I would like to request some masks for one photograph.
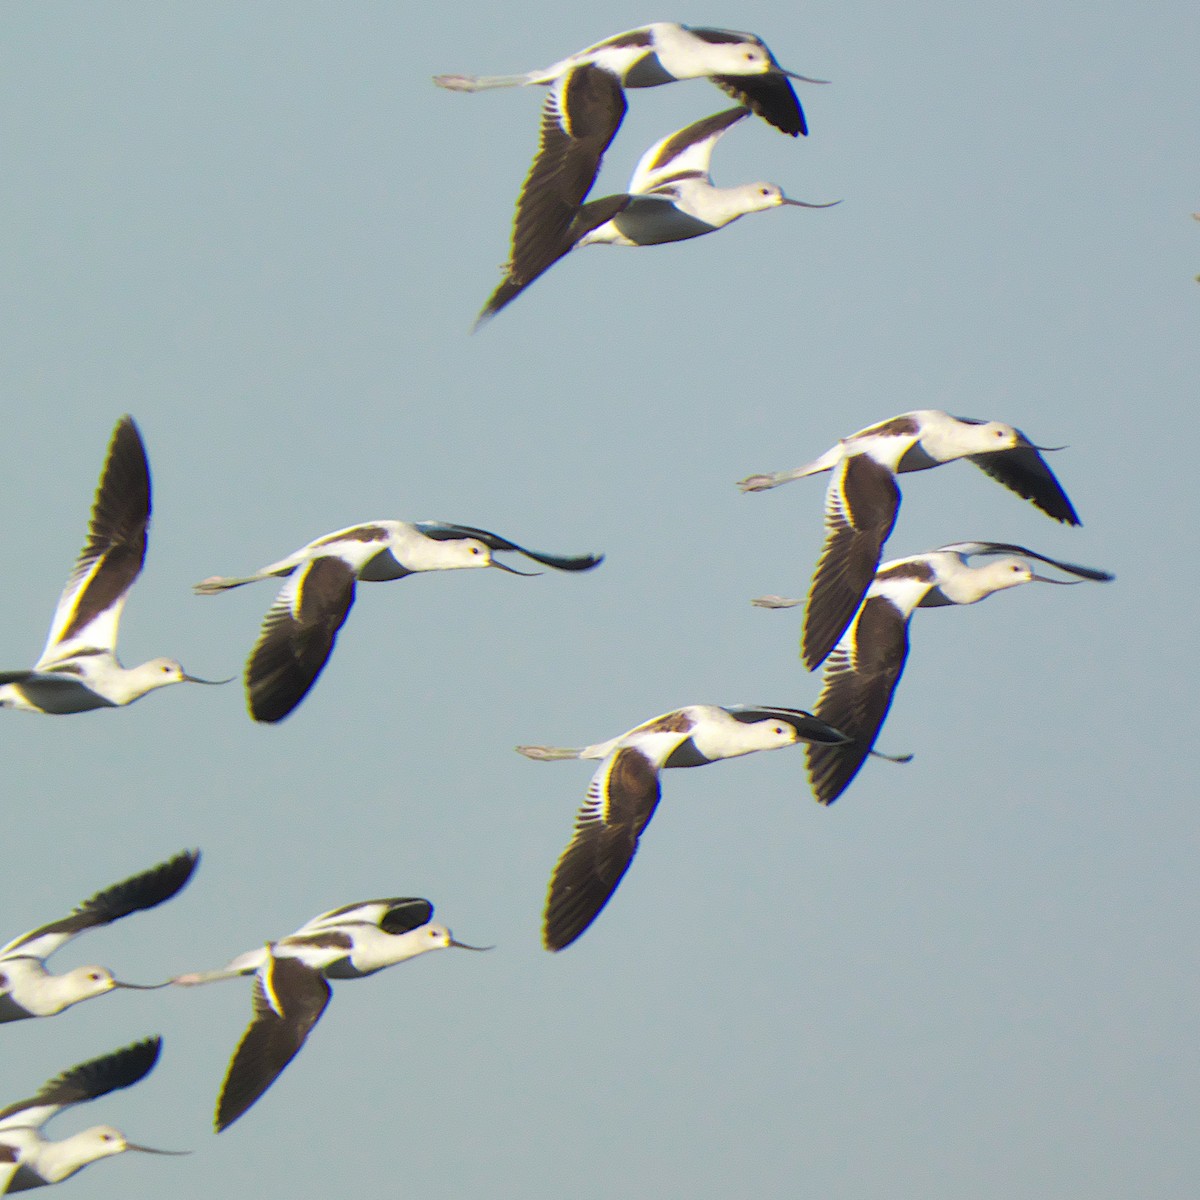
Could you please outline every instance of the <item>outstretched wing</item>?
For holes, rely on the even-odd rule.
[[[883,546],[893,529],[900,502],[900,493],[891,470],[866,455],[858,454],[845,458],[833,472],[826,495],[825,516],[826,537],[809,594],[803,629],[802,658],[811,671],[824,661],[852,621],[876,574]]]
[[[645,194],[667,184],[686,179],[701,179],[711,183],[711,160],[714,147],[721,136],[733,125],[751,114],[749,108],[738,106],[707,117],[663,138],[647,150],[638,163],[628,185],[628,191],[633,194]]]
[[[753,723],[772,719],[781,721],[794,727],[799,741],[836,746],[845,744],[853,740],[823,720],[806,711],[774,706],[725,705],[725,711],[736,720],[745,723]]]
[[[999,452],[968,456],[973,463],[1002,485],[1029,501],[1053,519],[1075,526],[1081,523],[1069,499],[1038,449],[1031,445],[1019,445],[1011,449]]]
[[[163,863],[101,891],[79,904],[70,915],[25,934],[0,949],[0,960],[15,955],[43,960],[80,932],[110,923],[133,913],[155,907],[177,894],[188,882],[200,858],[199,851],[185,851]]]
[[[5,1128],[14,1126],[38,1128],[53,1115],[69,1105],[94,1099],[137,1083],[154,1067],[161,1049],[161,1037],[152,1037],[68,1069],[46,1082],[35,1096],[0,1110],[0,1133]]]
[[[731,97],[782,132],[791,136],[808,135],[808,129],[802,107],[788,78],[782,74],[771,73],[757,75],[735,76],[711,76],[713,82]]]
[[[553,86],[544,104],[539,148],[518,198],[510,259],[505,277],[480,314],[477,324],[488,319],[570,250],[589,229],[580,229],[577,219],[598,172],[604,154],[621,123],[627,107],[622,87],[615,75],[589,63],[575,67]]]
[[[816,715],[853,739],[845,746],[810,744],[807,749],[809,775],[816,799],[825,806],[834,802],[850,784],[868,756],[885,719],[906,660],[908,646],[907,619],[886,597],[873,596],[863,605],[854,624],[830,654],[825,667],[823,686],[816,708]]]
[[[250,714],[256,721],[274,723],[290,714],[314,685],[335,646],[337,633],[345,621],[355,597],[355,571],[339,556],[316,557],[292,574],[266,614],[259,640],[246,664],[245,679]]]
[[[1015,544],[976,541],[951,544],[937,549],[967,556],[980,555],[999,555],[1008,554],[1024,556],[1047,564],[1086,580],[1103,582],[1112,580],[1116,577],[1111,573],[1103,570],[1065,562],[1048,557]]]
[[[319,915],[308,922],[291,937],[295,937],[332,928],[342,928],[349,924],[373,925],[390,934],[408,932],[430,922],[435,908],[426,898],[400,897],[356,902]]]
[[[270,955],[255,979],[252,999],[253,1017],[234,1054],[219,1098],[214,1123],[219,1133],[244,1114],[270,1087],[298,1052],[329,1001],[332,989],[321,974],[294,957]]]
[[[123,416],[115,427],[92,509],[88,537],[59,600],[46,644],[35,667],[44,667],[84,647],[115,650],[119,621],[128,591],[139,574],[144,561],[151,510],[151,488],[148,462],[138,428],[131,417]]]
[[[612,896],[636,853],[640,836],[653,815],[660,798],[659,769],[639,748],[627,747],[616,749],[601,765],[591,781],[583,805],[578,814],[573,839],[559,859],[550,881],[542,935],[546,948],[555,952],[571,944],[589,927]]]
[[[453,540],[463,538],[473,538],[483,543],[494,551],[512,551],[520,553],[538,563],[566,571],[582,571],[591,569],[603,561],[604,554],[591,554],[576,556],[556,556],[530,550],[494,533],[468,526],[434,521],[415,522],[417,530],[433,540]]]

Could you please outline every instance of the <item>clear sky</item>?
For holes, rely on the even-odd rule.
[[[123,411],[140,421],[154,473],[155,515],[147,566],[124,616],[124,662],[166,653],[205,677],[237,674],[273,594],[268,585],[197,599],[196,579],[251,570],[334,528],[381,517],[469,522],[552,552],[606,551],[605,565],[584,577],[457,573],[363,587],[328,671],[296,715],[275,729],[250,723],[239,686],[171,688],[124,710],[61,719],[0,713],[6,796],[1,941],[60,915],[93,891],[194,845],[205,855],[195,881],[176,901],[75,942],[54,964],[103,963],[136,983],[215,966],[336,906],[381,895],[426,895],[462,940],[498,946],[489,956],[445,952],[342,986],[309,1044],[260,1105],[220,1138],[209,1132],[214,1098],[249,1013],[249,984],[104,997],[52,1019],[0,1028],[3,1101],[23,1097],[56,1071],[157,1031],[166,1050],[149,1080],[50,1125],[57,1137],[102,1120],[149,1145],[195,1150],[184,1160],[123,1156],[69,1183],[78,1195],[412,1196],[425,1200],[687,1198],[1176,1200],[1197,1178],[1196,468],[1200,207],[1194,3],[763,3],[658,13],[626,5],[72,2],[13,0],[0,17],[0,393],[5,411],[3,667],[31,664],[83,534],[109,431]],[[917,755],[908,768],[872,763],[829,811],[810,800],[798,748],[666,776],[664,802],[615,901],[577,945],[555,957],[538,945],[543,890],[589,781],[588,764],[527,762],[516,743],[586,744],[685,703],[815,704],[820,682],[798,664],[799,613],[752,610],[751,595],[804,589],[821,542],[822,480],[742,497],[736,479],[805,462],[862,425],[920,406],[1011,422],[1062,451],[1052,463],[1086,524],[1066,530],[962,463],[908,479],[890,556],[964,539],[1008,540],[1118,573],[1115,585],[1018,589],[971,608],[918,613],[909,663],[880,746]],[[789,68],[834,82],[801,88],[813,135],[796,142],[747,122],[720,143],[717,182],[768,179],[830,211],[770,211],[696,242],[642,251],[588,248],[556,267],[477,336],[467,333],[506,256],[513,202],[535,147],[542,91],[442,93],[433,73],[524,71],[656,17],[755,30]],[[635,94],[596,194],[619,190],[650,142],[729,103],[698,81]]]

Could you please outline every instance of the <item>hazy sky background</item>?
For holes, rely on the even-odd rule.
[[[380,895],[427,895],[460,939],[498,945],[491,955],[437,954],[337,988],[321,1026],[272,1092],[226,1135],[210,1134],[214,1097],[249,1014],[249,983],[101,998],[52,1019],[0,1028],[4,1104],[62,1069],[159,1031],[165,1055],[146,1082],[52,1123],[56,1138],[103,1120],[148,1145],[195,1150],[188,1160],[122,1156],[69,1182],[79,1196],[401,1196],[432,1200],[820,1197],[830,1200],[1115,1200],[1190,1196],[1197,1174],[1196,466],[1200,243],[1196,63],[1200,16],[1193,3],[767,4],[659,12],[624,5],[15,2],[0,16],[0,384],[5,420],[3,667],[32,663],[79,545],[112,425],[127,410],[140,422],[154,471],[155,515],[147,566],[124,617],[124,662],[167,653],[205,677],[237,674],[274,592],[270,584],[197,599],[195,580],[254,569],[329,530],[380,517],[474,523],[548,551],[609,554],[585,577],[458,572],[363,587],[328,671],[296,715],[275,729],[249,722],[240,686],[170,688],[125,710],[65,718],[1,714],[6,803],[1,942],[190,845],[205,854],[195,881],[176,901],[75,942],[53,965],[98,962],[139,983],[218,965],[330,908]],[[513,745],[599,741],[682,703],[814,704],[820,683],[798,664],[799,614],[754,611],[749,596],[805,589],[821,542],[822,479],[741,497],[734,480],[802,463],[865,424],[920,406],[1012,422],[1045,444],[1085,528],[1061,528],[964,463],[908,479],[890,557],[964,539],[1008,540],[1118,573],[1113,586],[1019,589],[972,608],[921,612],[883,748],[917,754],[908,768],[872,763],[830,811],[812,803],[799,748],[665,776],[665,800],[615,901],[577,945],[554,957],[538,944],[544,888],[590,777],[588,763],[529,763]],[[513,203],[536,144],[541,89],[454,96],[432,86],[432,73],[525,71],[656,17],[755,30],[789,68],[834,82],[801,90],[813,136],[794,142],[755,121],[728,134],[713,164],[719,184],[765,179],[834,210],[768,212],[699,241],[645,251],[587,248],[555,268],[475,337],[467,333],[506,259]],[[635,94],[596,194],[620,190],[650,142],[729,103],[704,80]]]

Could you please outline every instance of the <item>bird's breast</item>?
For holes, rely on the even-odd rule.
[[[678,78],[666,70],[656,52],[651,51],[636,59],[626,70],[622,78],[623,86],[627,88],[642,88],[659,86],[673,82]]]
[[[688,239],[712,232],[715,227],[679,210],[673,201],[663,197],[635,196],[624,210],[612,218],[611,223],[631,245],[655,245]]]

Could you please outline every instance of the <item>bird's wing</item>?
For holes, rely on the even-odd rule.
[[[269,954],[263,967],[255,977],[252,1000],[253,1016],[233,1056],[218,1102],[215,1119],[216,1132],[220,1132],[245,1113],[268,1089],[298,1052],[329,1001],[332,989],[321,973],[294,957]]]
[[[517,201],[510,258],[504,280],[482,310],[479,322],[489,318],[568,252],[588,230],[580,230],[576,221],[587,195],[593,185],[604,154],[621,123],[627,106],[618,77],[589,63],[575,67],[553,86],[544,104],[539,148]]]
[[[808,745],[807,750],[809,776],[817,801],[827,805],[835,801],[851,783],[869,754],[887,714],[908,652],[907,619],[886,596],[872,596],[864,603],[852,627],[834,649],[826,662],[822,688],[815,714],[853,739],[848,745]]]
[[[851,741],[850,737],[807,711],[773,706],[730,705],[724,708],[737,722],[754,723],[765,720],[778,720],[793,727],[796,731],[798,740],[823,745],[843,745]]]
[[[11,1105],[0,1111],[0,1132],[9,1127],[38,1128],[59,1111],[73,1104],[98,1098],[111,1092],[138,1083],[154,1066],[161,1050],[161,1037],[152,1037],[68,1069],[46,1082],[35,1096]]]
[[[682,179],[701,179],[711,182],[711,157],[717,141],[731,126],[750,115],[750,109],[738,106],[707,117],[669,135],[651,146],[640,159],[629,182],[628,192],[638,195],[649,193],[661,186]]]
[[[76,935],[88,929],[108,924],[132,913],[152,908],[176,895],[188,882],[200,858],[199,851],[186,851],[159,865],[101,891],[79,904],[70,915],[25,934],[0,949],[0,960],[13,955],[43,960]]]
[[[1092,581],[1111,581],[1116,577],[1111,573],[1103,570],[1065,562],[1048,557],[1015,544],[976,541],[957,543],[939,547],[940,551],[955,553],[966,556],[983,555],[1003,555],[1008,554],[1024,556],[1056,567],[1079,578]]]
[[[660,798],[659,766],[638,748],[626,746],[617,748],[601,765],[591,781],[583,805],[577,816],[573,839],[559,859],[550,881],[542,935],[547,949],[558,951],[572,943],[589,927],[612,896],[635,855],[640,837],[653,814]]]
[[[257,722],[277,722],[292,712],[316,682],[335,645],[336,637],[349,612],[355,597],[355,572],[341,557],[316,557],[291,575],[265,616],[260,637],[246,665],[245,678],[250,713]]]
[[[891,470],[866,455],[856,454],[843,459],[833,472],[826,495],[825,516],[826,537],[808,597],[803,630],[802,657],[808,669],[813,670],[824,661],[852,621],[876,574],[883,546],[893,528],[900,503],[900,493]]]
[[[415,898],[386,898],[353,903],[320,915],[305,924],[294,936],[352,924],[371,925],[393,934],[407,932],[426,924],[432,919],[434,907],[427,899]]]
[[[807,135],[808,129],[802,107],[788,78],[784,74],[770,73],[757,75],[735,76],[712,76],[712,81],[728,95],[782,132],[792,136]]]
[[[1039,451],[1031,445],[1019,445],[1011,449],[993,453],[968,456],[973,463],[1005,487],[1031,502],[1050,517],[1071,526],[1081,523],[1070,501],[1053,473]]]
[[[58,602],[45,648],[35,667],[41,668],[86,647],[115,651],[119,621],[128,591],[140,572],[144,561],[151,510],[151,486],[147,457],[137,426],[129,415],[120,419],[112,437],[94,502],[86,542]]]
[[[436,521],[422,521],[415,523],[417,529],[426,536],[434,540],[452,540],[464,538],[473,538],[481,542],[494,551],[515,551],[541,564],[565,571],[583,571],[593,568],[603,561],[604,555],[591,554],[576,556],[556,556],[530,550],[494,533],[468,526]]]

